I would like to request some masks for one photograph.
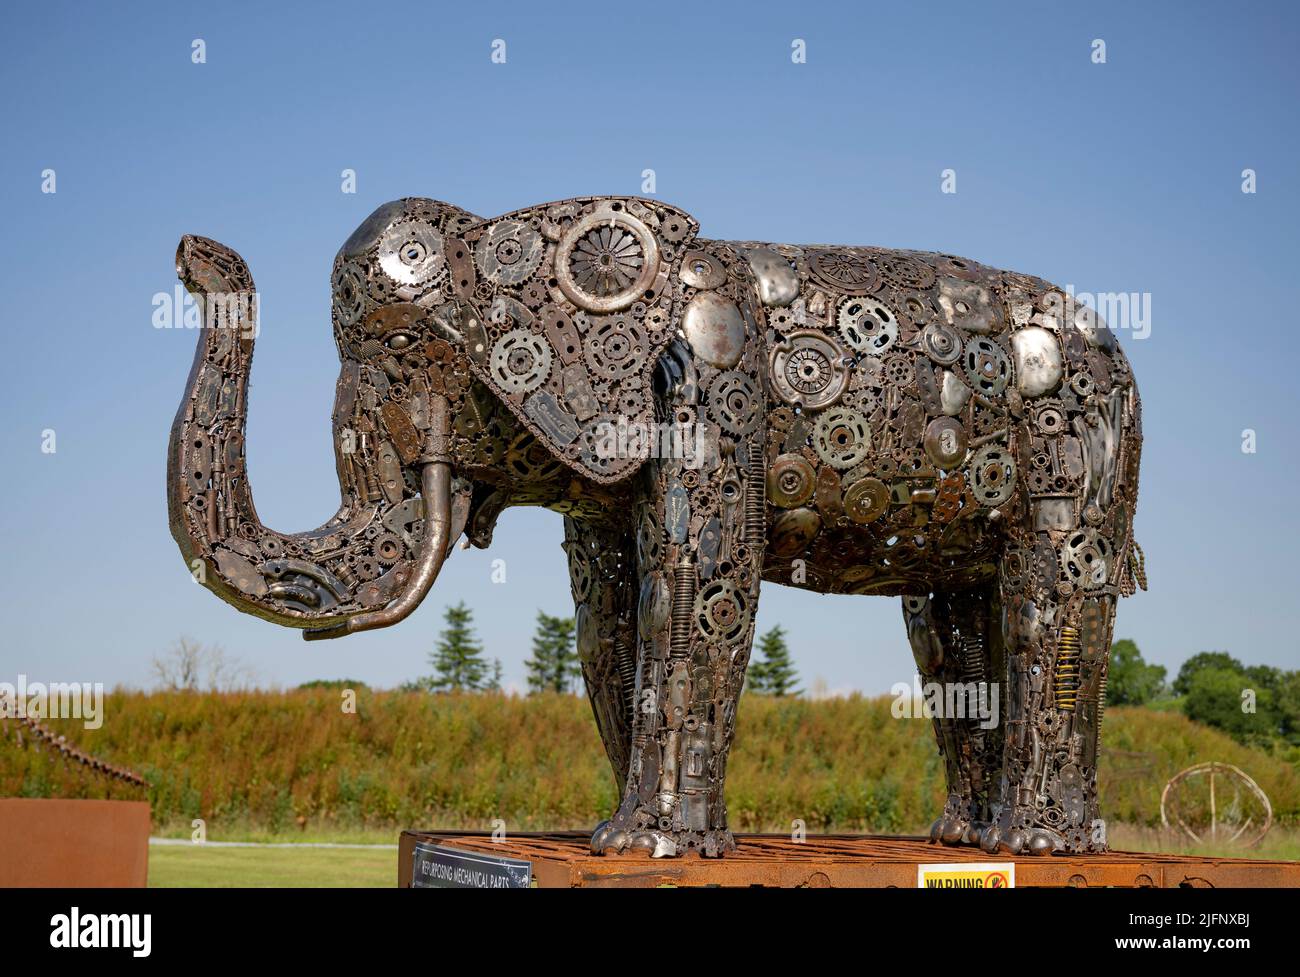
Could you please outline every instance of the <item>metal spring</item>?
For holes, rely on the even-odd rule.
[[[692,629],[692,619],[697,581],[696,567],[688,558],[675,566],[673,589],[672,630],[670,645],[670,655],[675,658],[686,658],[689,652]]]
[[[635,689],[635,652],[620,633],[614,637],[614,644],[615,664],[620,677],[626,714],[630,722],[633,716]]]
[[[1062,711],[1073,712],[1076,707],[1079,685],[1080,641],[1078,628],[1063,626],[1058,637],[1054,685],[1056,707]]]
[[[744,505],[745,515],[745,538],[756,552],[762,552],[765,546],[766,522],[764,497],[766,480],[763,449],[757,436],[751,436],[748,443],[749,463]]]
[[[961,638],[961,653],[963,674],[966,682],[977,682],[983,680],[983,654],[984,650],[982,637],[978,635],[971,635]]]

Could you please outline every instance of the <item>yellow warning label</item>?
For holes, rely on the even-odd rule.
[[[948,863],[944,864],[918,864],[918,888],[972,889],[991,888],[1015,888],[1015,863]]]

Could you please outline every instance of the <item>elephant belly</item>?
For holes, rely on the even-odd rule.
[[[986,518],[968,516],[945,523],[935,522],[928,506],[904,506],[883,533],[858,525],[818,525],[821,515],[811,510],[795,510],[795,517],[769,521],[769,542],[763,570],[763,580],[826,594],[902,595],[927,593],[941,589],[962,590],[995,576],[1000,537]]]

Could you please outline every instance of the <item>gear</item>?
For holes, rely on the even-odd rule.
[[[1060,564],[1069,581],[1085,590],[1092,590],[1104,586],[1108,581],[1113,558],[1113,551],[1109,541],[1095,530],[1088,528],[1072,534],[1062,543]]]
[[[489,362],[489,373],[494,381],[508,394],[517,394],[531,392],[541,386],[550,374],[554,355],[549,344],[526,328],[517,328],[504,333],[493,347]]]
[[[891,384],[900,389],[909,388],[915,379],[915,371],[909,355],[905,352],[899,352],[888,357],[885,361],[885,374]]]
[[[750,615],[748,595],[729,580],[723,579],[707,584],[696,596],[694,609],[697,628],[708,640],[729,641],[738,638],[748,626]]]
[[[427,222],[415,220],[404,220],[391,225],[382,235],[378,251],[378,263],[390,280],[400,285],[415,286],[429,286],[437,283],[446,271],[442,236]]]
[[[845,249],[831,249],[811,251],[808,260],[809,273],[818,283],[832,291],[849,294],[863,294],[875,291],[881,285],[881,277],[874,264],[857,252]]]
[[[397,535],[390,533],[383,533],[374,540],[373,549],[375,555],[380,564],[386,567],[393,565],[403,555],[405,548],[403,543]]]
[[[1000,345],[988,338],[975,337],[966,345],[963,356],[963,364],[967,378],[973,389],[987,397],[996,397],[1005,389],[1012,375],[1011,360]]]
[[[645,332],[631,314],[596,317],[589,318],[583,350],[587,365],[597,376],[610,381],[619,380],[639,372],[646,362],[649,346]]]
[[[599,414],[584,424],[576,440],[568,448],[570,453],[577,456],[586,467],[602,475],[606,475],[625,464],[627,460],[618,453],[616,439],[611,442],[611,432],[617,432],[619,421],[613,414]]]
[[[762,402],[754,380],[746,374],[738,371],[726,371],[718,374],[708,386],[707,407],[709,415],[724,431],[735,436],[742,437],[753,432],[759,425]]]
[[[840,335],[846,344],[858,352],[880,356],[895,344],[899,336],[899,321],[893,310],[881,300],[872,296],[846,298],[839,306],[837,321]]]
[[[1010,499],[1014,490],[1017,469],[1010,452],[998,445],[986,445],[976,453],[969,466],[969,478],[973,494],[978,502],[985,506],[994,507],[1001,505]]]
[[[548,301],[548,291],[544,282],[538,281],[532,281],[525,285],[520,293],[523,303],[534,312],[539,309]]]
[[[334,300],[334,309],[341,327],[346,328],[360,321],[365,310],[366,294],[366,277],[359,265],[351,261],[347,261],[340,264],[334,275],[332,285]]]
[[[523,283],[536,271],[541,262],[545,249],[541,234],[526,222],[517,220],[504,220],[492,226],[490,230],[480,238],[475,251],[475,260],[480,271],[486,278],[500,285],[511,286]]]
[[[936,281],[935,272],[929,265],[918,259],[896,252],[879,252],[872,255],[871,260],[885,282],[898,288],[924,290],[930,288]]]
[[[846,408],[834,408],[822,414],[813,428],[813,447],[820,459],[838,470],[850,469],[865,459],[871,450],[870,427],[865,417],[857,411]]]

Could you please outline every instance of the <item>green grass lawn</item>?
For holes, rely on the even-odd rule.
[[[166,846],[150,845],[148,883],[150,887],[176,888],[267,887],[394,887],[397,880],[397,849],[323,848],[231,848],[196,845]]]

